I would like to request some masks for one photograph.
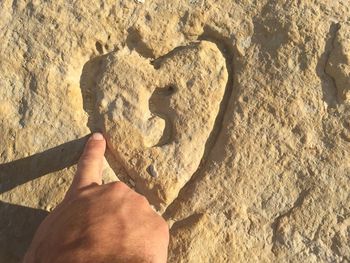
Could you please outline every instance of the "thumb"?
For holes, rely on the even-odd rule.
[[[102,174],[104,155],[106,147],[106,141],[101,133],[94,133],[88,140],[86,144],[83,152],[78,162],[77,171],[70,188],[68,191],[69,195],[75,194],[78,190],[91,185],[96,184],[100,185],[102,182]]]

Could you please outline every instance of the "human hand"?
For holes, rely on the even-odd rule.
[[[106,142],[101,134],[93,134],[88,141],[78,164],[78,169],[71,186],[62,202],[46,218],[39,227],[25,256],[24,263],[31,263],[50,262],[54,263],[107,262],[166,262],[169,237],[169,229],[164,219],[152,210],[146,198],[131,189],[121,182],[116,182],[102,185],[102,176],[103,158],[106,146]]]

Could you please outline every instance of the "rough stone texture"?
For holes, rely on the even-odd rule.
[[[61,1],[13,1],[5,0],[0,2],[0,131],[3,140],[0,146],[0,189],[1,193],[0,218],[0,262],[18,262],[39,222],[63,197],[75,170],[75,164],[87,134],[96,127],[89,108],[92,102],[86,101],[86,84],[91,85],[103,63],[112,51],[120,52],[126,48],[139,54],[140,63],[161,58],[175,49],[176,53],[193,42],[206,40],[217,45],[225,59],[228,79],[214,126],[206,143],[200,165],[163,214],[171,226],[170,262],[350,262],[350,140],[349,59],[350,12],[348,0],[296,1],[240,0],[230,1],[198,0],[92,1],[88,3]],[[109,163],[118,176],[123,179],[123,165],[113,165],[111,154],[107,154]],[[106,181],[115,180],[110,168],[106,165]],[[145,83],[151,80],[145,76]]]
[[[349,23],[338,24],[338,29],[336,37],[333,43],[333,48],[331,52],[326,68],[326,72],[332,77],[336,84],[338,95],[339,100],[344,100],[350,103],[350,27]]]
[[[130,53],[127,49],[109,54],[97,65],[100,73],[96,81],[96,86],[90,85],[93,89],[86,92],[86,99],[93,108],[89,111],[93,114],[96,107],[96,113],[92,120],[92,125],[105,133],[110,151],[113,155],[109,162],[118,162],[132,179],[122,178],[126,182],[132,181],[137,191],[145,195],[154,207],[162,211],[175,199],[180,190],[191,177],[198,167],[204,153],[205,145],[212,130],[227,83],[227,74],[224,58],[215,44],[207,41],[202,41],[172,52],[169,56],[152,62],[143,58],[135,52]]]

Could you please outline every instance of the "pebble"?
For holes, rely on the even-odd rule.
[[[131,165],[136,166],[137,162],[137,158],[132,158],[130,161]]]
[[[58,186],[59,185],[62,185],[65,181],[63,178],[59,178],[57,181]]]
[[[46,211],[50,212],[55,208],[53,206],[49,204],[49,206],[48,204],[45,208]]]
[[[156,169],[153,164],[152,164],[148,166],[147,171],[150,175],[154,178],[158,177],[158,173],[157,173]]]

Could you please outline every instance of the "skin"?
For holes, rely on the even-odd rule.
[[[91,136],[86,144],[84,151],[78,163],[78,169],[71,186],[64,199],[47,217],[40,225],[24,258],[24,263],[39,263],[43,262],[64,263],[115,262],[153,262],[157,263],[166,262],[169,237],[169,229],[164,219],[152,210],[146,198],[137,193],[121,182],[116,182],[102,185],[102,173],[104,153],[106,148],[106,142],[101,134],[96,133]]]

